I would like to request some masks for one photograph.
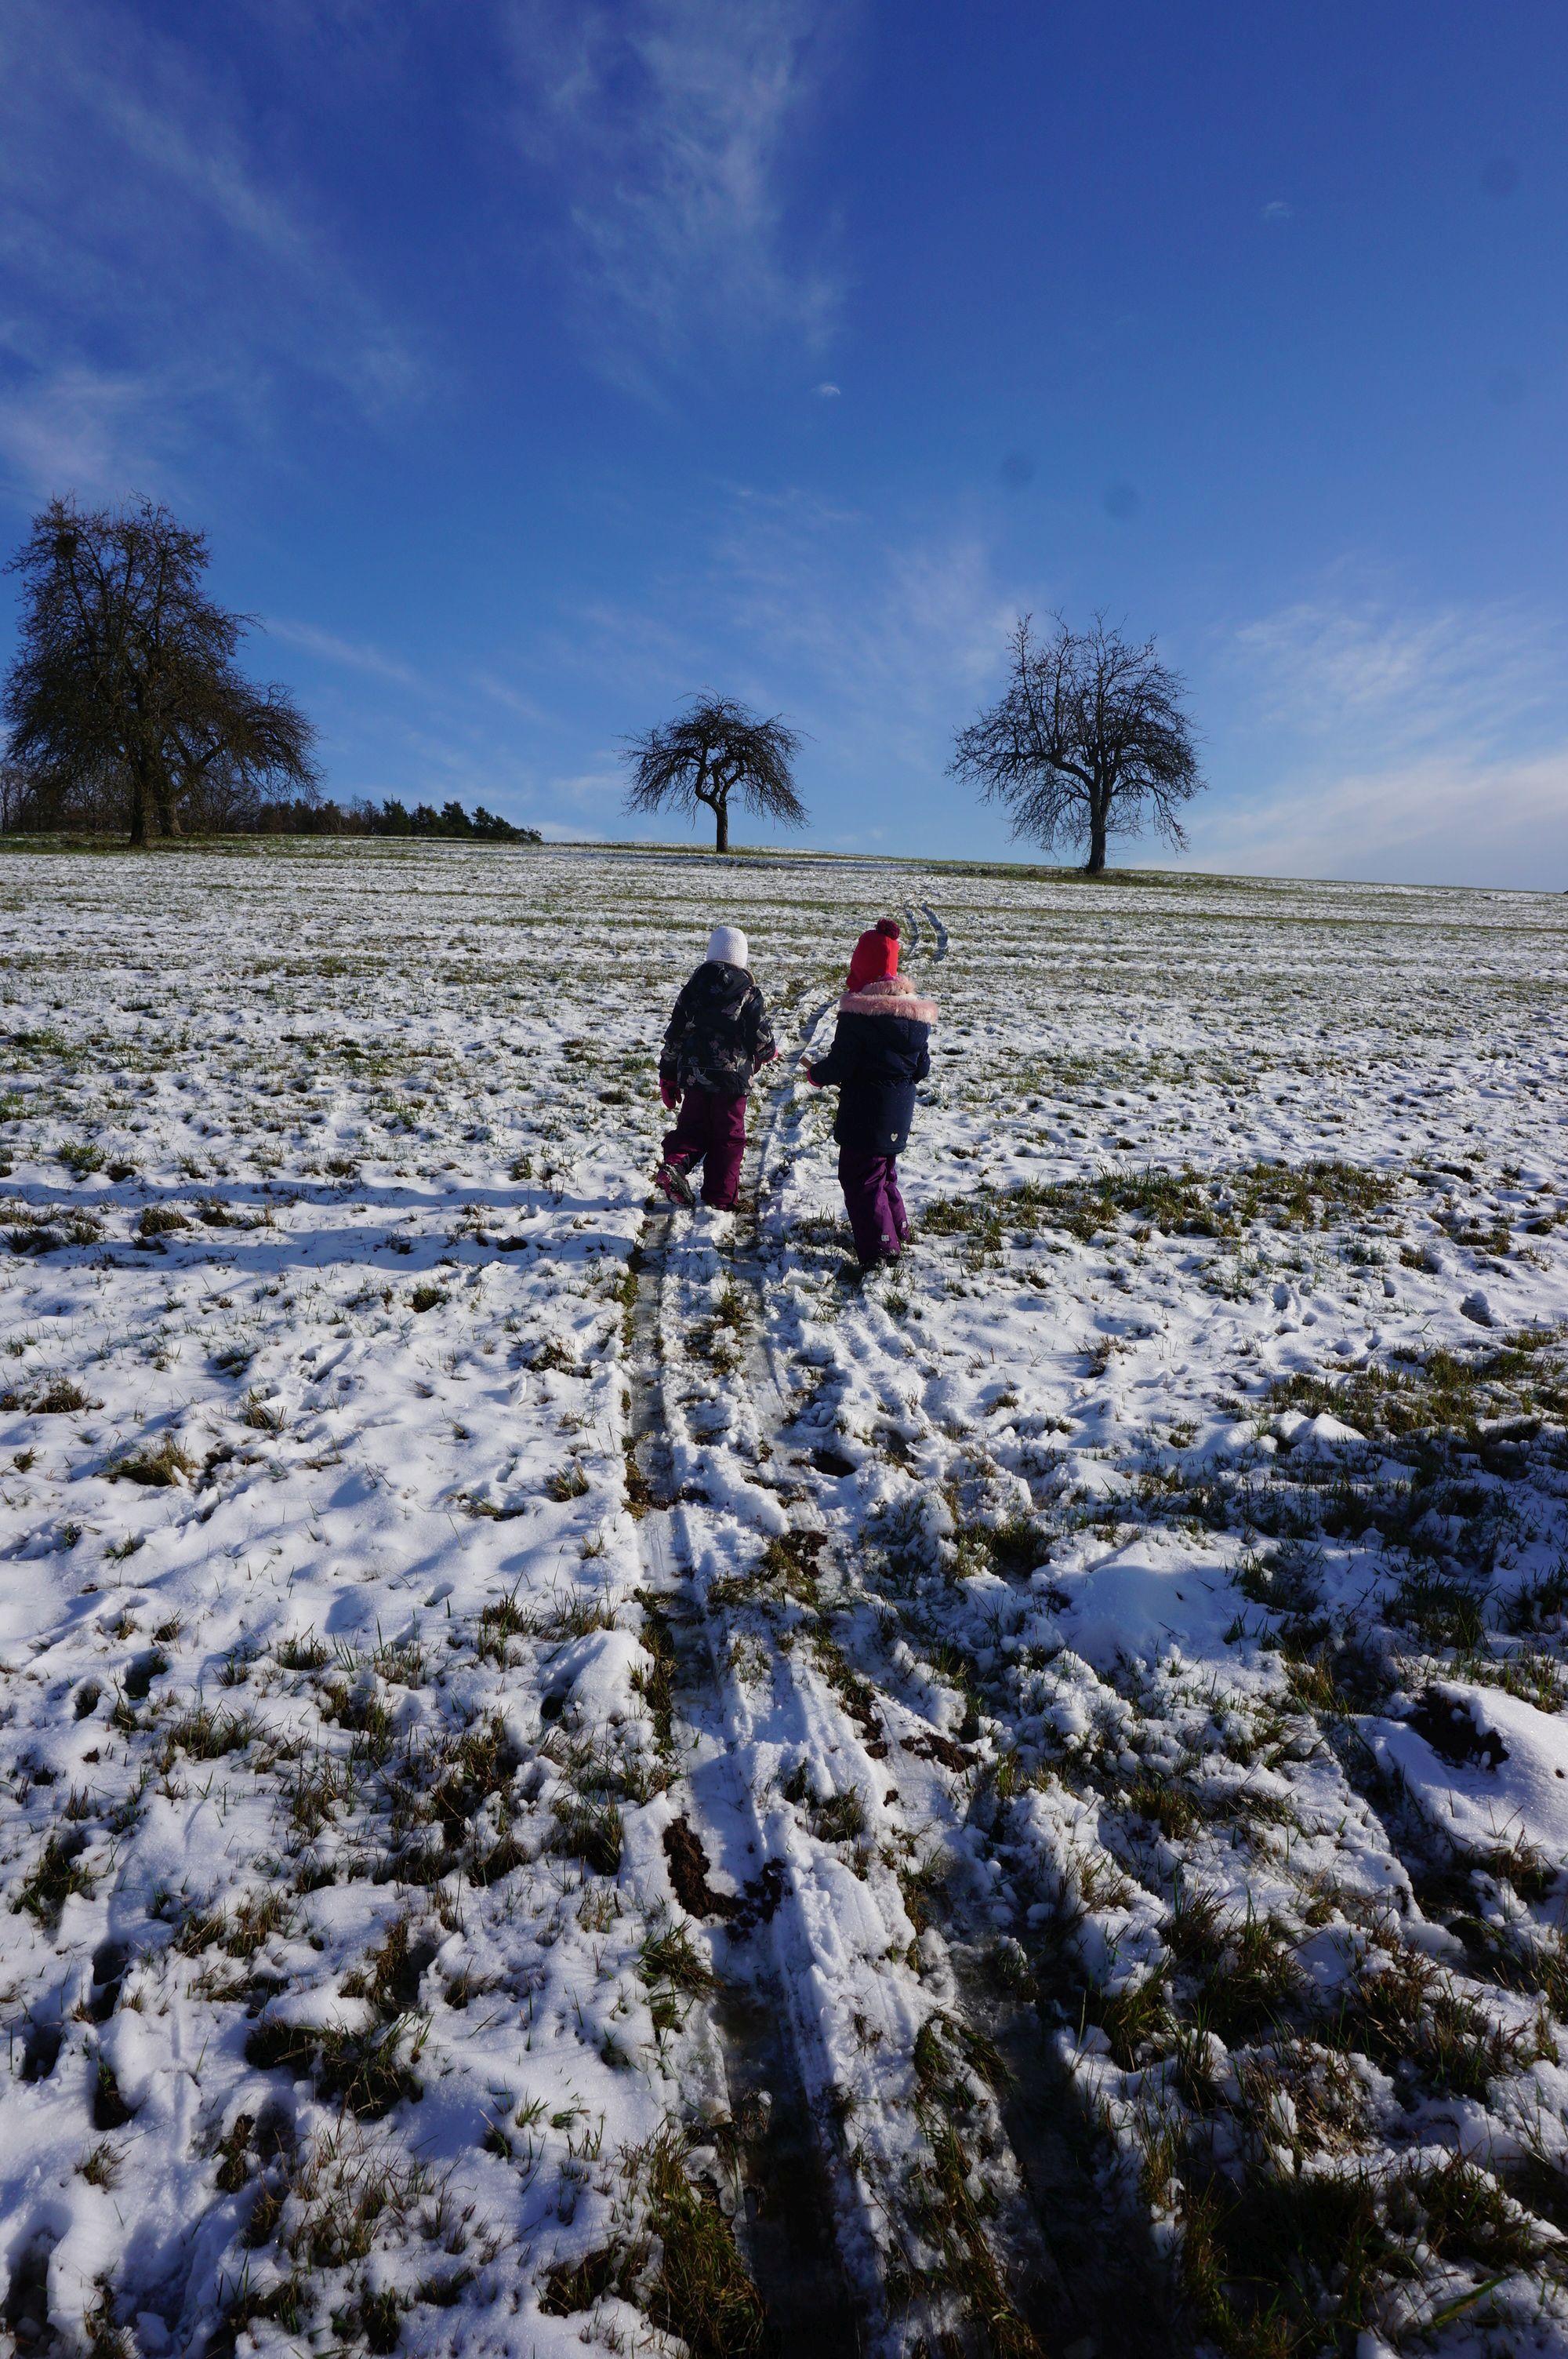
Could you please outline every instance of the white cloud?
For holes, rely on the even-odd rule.
[[[988,543],[964,527],[910,538],[886,536],[865,516],[800,494],[767,495],[734,488],[710,525],[704,559],[660,584],[658,599],[635,609],[601,604],[580,612],[553,657],[594,679],[616,726],[633,730],[659,716],[681,696],[709,687],[786,718],[808,733],[799,766],[816,837],[859,824],[862,788],[874,786],[880,802],[891,786],[922,797],[942,778],[955,729],[1002,674],[1008,630],[1022,600],[999,581]]]
[[[1506,605],[1448,608],[1419,614],[1393,612],[1385,601],[1327,599],[1301,602],[1239,630],[1234,644],[1241,672],[1266,717],[1345,751],[1371,745],[1388,750],[1458,741],[1472,748],[1513,742],[1534,717],[1561,705],[1562,639],[1536,616]]]
[[[427,685],[415,669],[371,644],[348,640],[310,624],[276,617],[266,617],[262,626],[269,635],[330,664],[369,674],[386,682],[421,690]]]
[[[1296,782],[1249,808],[1231,809],[1221,825],[1195,828],[1190,865],[1217,866],[1258,874],[1568,888],[1568,745],[1530,758],[1481,762],[1435,754],[1390,768]]]
[[[841,708],[847,722],[861,710],[869,734],[886,745],[915,734],[924,744],[936,717],[949,724],[955,700],[972,696],[1000,663],[1017,603],[995,581],[988,545],[966,530],[911,540],[887,539],[863,516],[800,495],[763,498],[750,495],[738,501],[715,552],[719,594],[757,652],[802,663]]]
[[[823,244],[821,224],[803,241],[793,233],[788,171],[792,146],[810,124],[852,8],[826,0],[513,0],[508,15],[521,98],[517,119],[523,148],[558,187],[579,272],[587,274],[584,310],[603,338],[602,355],[623,375],[637,375],[650,355],[661,363],[696,356],[712,363],[762,331],[784,329],[815,342],[824,334],[838,299],[834,276],[810,252]]]
[[[8,307],[0,327],[0,466],[27,495],[73,488],[92,495],[165,488],[215,414],[264,435],[283,380],[311,380],[372,419],[411,397],[424,382],[421,365],[398,330],[358,283],[301,196],[297,176],[267,167],[240,126],[237,94],[147,16],[92,0],[8,0],[0,18],[0,257]]]
[[[1397,612],[1387,600],[1327,595],[1296,603],[1237,632],[1224,673],[1236,702],[1248,715],[1233,787],[1194,810],[1192,864],[1271,873],[1403,880],[1568,886],[1568,713],[1561,633],[1540,617],[1505,604]]]
[[[66,362],[54,366],[25,367],[16,386],[0,391],[0,462],[29,495],[44,495],[67,488],[92,490],[150,481],[162,472],[162,435],[157,388],[148,378],[133,373],[100,371],[80,363]]]
[[[841,388],[834,382],[821,382],[814,388],[816,396],[823,398],[838,398],[841,397]]]
[[[535,700],[488,671],[477,670],[470,675],[474,685],[483,693],[507,710],[533,723],[547,726],[555,726],[555,717]]]

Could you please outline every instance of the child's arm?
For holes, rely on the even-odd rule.
[[[664,1036],[659,1061],[659,1084],[661,1097],[666,1107],[673,1107],[679,1095],[677,1073],[679,1049],[684,1041],[688,1026],[687,984],[678,995]]]
[[[751,1021],[751,1056],[753,1071],[773,1060],[779,1053],[770,1020],[761,993],[757,992],[748,1011]]]
[[[818,1062],[806,1068],[807,1078],[814,1087],[840,1085],[850,1076],[854,1061],[852,1054],[844,1041],[841,1031],[836,1031],[834,1041],[827,1057]]]

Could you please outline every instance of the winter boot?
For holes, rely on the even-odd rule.
[[[697,1197],[684,1169],[679,1163],[666,1158],[659,1167],[654,1175],[654,1184],[671,1203],[688,1209],[696,1205]]]

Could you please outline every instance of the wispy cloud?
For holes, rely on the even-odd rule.
[[[865,514],[800,493],[771,495],[734,486],[709,522],[701,556],[660,585],[660,595],[636,607],[602,603],[577,612],[554,657],[595,681],[614,727],[633,730],[663,714],[678,697],[708,686],[786,717],[808,733],[800,768],[816,841],[862,840],[868,788],[881,803],[891,785],[920,801],[942,777],[955,728],[1000,674],[1020,593],[1000,580],[988,542],[963,526],[905,537],[881,530]]]
[[[1382,599],[1326,596],[1292,604],[1237,632],[1221,675],[1251,717],[1240,777],[1221,801],[1196,810],[1192,858],[1199,864],[1319,875],[1568,885],[1568,712],[1562,631],[1538,615],[1503,604],[1410,612]]]
[[[1230,810],[1220,826],[1195,828],[1191,864],[1264,874],[1421,882],[1462,882],[1568,890],[1568,742],[1534,757],[1483,761],[1433,754],[1393,766],[1292,783],[1251,807]]]
[[[529,722],[547,727],[557,726],[556,717],[536,700],[509,682],[499,679],[492,672],[480,669],[471,674],[472,683],[486,696],[506,710]]]
[[[930,770],[935,736],[943,739],[940,770],[954,716],[999,665],[1017,602],[1001,591],[987,541],[964,527],[907,539],[878,530],[866,516],[804,495],[738,495],[715,550],[715,576],[721,601],[745,636],[752,658],[802,669],[835,713],[838,731],[880,749],[881,760],[902,760]]]
[[[261,434],[281,378],[311,379],[366,416],[383,415],[419,389],[422,365],[400,331],[361,286],[292,180],[265,166],[243,125],[236,92],[200,63],[193,48],[156,29],[148,16],[87,0],[9,0],[0,18],[0,466],[26,494],[74,487],[93,494],[162,487],[178,470],[195,425],[219,415]]]
[[[0,384],[0,462],[28,493],[43,493],[68,487],[97,488],[131,480],[140,484],[155,480],[161,470],[165,444],[157,385],[146,374],[94,368],[78,361],[30,358],[0,333],[0,364],[10,382]]]
[[[349,640],[308,623],[268,615],[262,626],[270,636],[327,663],[373,676],[382,680],[413,690],[426,690],[428,685],[413,668],[368,643]]]
[[[1411,614],[1381,601],[1325,599],[1297,603],[1238,631],[1234,647],[1238,674],[1249,685],[1264,716],[1343,752],[1458,743],[1471,749],[1519,742],[1520,734],[1553,712],[1563,720],[1562,636],[1535,614],[1503,604]]]
[[[602,357],[623,376],[705,350],[710,362],[762,331],[784,329],[816,343],[830,322],[839,296],[836,277],[821,259],[826,225],[793,222],[789,165],[794,148],[810,125],[854,9],[851,0],[512,0],[508,17],[520,94],[517,116],[523,150],[555,183]]]

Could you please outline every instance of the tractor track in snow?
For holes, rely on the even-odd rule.
[[[764,1875],[764,1843],[751,1794],[726,1754],[722,1666],[715,1631],[693,1589],[665,1411],[668,1250],[675,1214],[653,1209],[646,1218],[636,1257],[637,1290],[631,1320],[632,1446],[645,1500],[638,1524],[646,1595],[662,1620],[673,1658],[670,1732],[684,1770],[672,1794],[686,1841],[677,1851],[666,1835],[665,1854],[674,1897],[699,1923],[713,1920],[700,1885],[717,1867],[761,1901],[741,1930],[719,1921],[717,1989],[708,2004],[709,2024],[720,2058],[729,2113],[728,2197],[739,2242],[763,2304],[773,2350],[780,2355],[810,2346],[825,2359],[858,2359],[864,2347],[832,2223],[842,2195],[824,2152],[793,2033],[792,2016],[766,1929],[773,1892]]]
[[[1011,2169],[992,2167],[1003,2189],[986,2233],[1003,2293],[1043,2352],[1149,2359],[1173,2348],[1163,2271],[1154,2252],[1131,2249],[1130,2223],[1111,2213],[1087,2158],[1093,2131],[1069,2072],[1053,2050],[1033,2007],[1001,1995],[984,1963],[989,1929],[954,1879],[937,1884],[923,1943],[923,1974],[937,1995],[933,2018],[1001,2062],[989,2136],[1010,2149]],[[837,1484],[786,1436],[796,1414],[767,1310],[772,1273],[764,1235],[765,1210],[793,1082],[778,1086],[749,1151],[731,1268],[752,1305],[754,1340],[743,1371],[759,1413],[762,1451],[791,1468],[785,1496],[795,1527],[824,1543],[818,1572],[832,1560],[838,1606],[849,1615],[873,1602],[833,1542],[833,1525],[823,1498]],[[982,1779],[963,1768],[957,1793],[940,1774],[946,1738],[897,1692],[901,1683],[874,1641],[849,1659],[874,1696],[875,1734],[864,1712],[827,1701],[838,1722],[835,1749],[855,1755],[908,1821],[956,1833],[965,1831]],[[904,902],[906,951],[935,966],[948,955],[948,930],[933,907]],[[971,2312],[969,2316],[923,2321],[959,2339],[952,2349],[1013,2349]],[[833,1003],[828,1000],[805,1018],[796,1069]],[[890,2318],[892,2349],[907,2347]],[[922,943],[922,917],[932,940]]]
[[[998,2293],[1044,2353],[1084,2342],[1083,2326],[1042,2228],[1040,2194],[1064,2189],[1068,2176],[1058,2150],[1048,2153],[1026,2096],[1030,2076],[1021,2071],[1014,2037],[1006,2086],[995,2094],[984,2132],[988,2144],[1012,2147],[1012,2168],[993,2160],[991,2178],[1001,2189],[984,2238],[997,2267],[996,2280],[976,2299],[925,2300],[924,2316],[897,2321],[885,2310],[881,2324],[892,2348],[929,2348],[924,2329],[944,2338],[942,2348],[1000,2348],[983,2313]],[[792,1082],[774,1091],[767,1122],[760,1126],[741,1201],[750,1211],[733,1253],[733,1272],[752,1300],[755,1338],[745,1372],[759,1408],[763,1449],[793,1468],[787,1495],[795,1526],[825,1544],[819,1568],[832,1547],[832,1525],[820,1499],[821,1477],[783,1439],[795,1414],[766,1308],[770,1277],[763,1234],[766,1201],[779,1148],[784,1115],[795,1096]],[[870,1682],[881,1712],[880,1733],[873,1734],[862,1701],[858,1712],[835,1699],[818,1678],[816,1701],[832,1734],[827,1751],[858,1761],[860,1775],[917,1823],[931,1821],[941,1732],[896,1704],[878,1666]],[[925,2019],[979,2053],[993,2027],[983,2022],[955,1945],[960,1928],[933,1920],[925,1929],[923,1967],[938,1997]],[[906,955],[936,964],[947,955],[947,931],[933,908],[904,902]],[[802,1026],[797,1069],[832,1001],[815,1008]],[[922,2233],[891,2216],[890,2244],[918,2246]],[[844,1603],[852,1600],[856,1585],[834,1550],[834,1574]],[[922,940],[921,916],[932,938],[929,951]]]
[[[781,2346],[912,2359],[916,2353],[1147,2354],[1170,2348],[1105,2298],[1130,2272],[1106,2269],[1104,2207],[1079,2157],[1087,2141],[1070,2083],[1031,2009],[999,2000],[982,1968],[984,1927],[955,1878],[939,1886],[919,1938],[919,1975],[861,1971],[854,1984],[819,1970],[837,1931],[830,1868],[798,1826],[780,1843],[781,1801],[756,1773],[758,1760],[777,1765],[780,1731],[803,1730],[830,1792],[863,1791],[937,1842],[966,1833],[979,1781],[918,1706],[906,1703],[875,1639],[852,1648],[853,1689],[841,1695],[792,1640],[773,1650],[768,1704],[754,1709],[729,1656],[732,1632],[707,1602],[708,1580],[728,1536],[706,1539],[701,1454],[675,1441],[684,1420],[672,1393],[691,1328],[690,1237],[672,1212],[650,1210],[644,1224],[632,1325],[633,1442],[648,1504],[640,1527],[647,1580],[673,1647],[675,1748],[687,1769],[676,1789],[687,1881],[672,1868],[672,1887],[689,1913],[718,1925],[720,1984],[710,2011],[739,2136],[732,2191],[738,2234]],[[769,1317],[768,1203],[786,1142],[798,1069],[835,1002],[797,984],[790,997],[806,1006],[749,1138],[734,1233],[708,1257],[747,1306],[745,1348],[731,1378],[748,1408],[750,1478],[773,1502],[786,1541],[813,1552],[834,1627],[876,1620],[870,1595],[833,1542],[832,1484],[786,1437],[795,1411]],[[985,2157],[989,2214],[937,2233],[945,2270],[922,2272],[934,2244],[929,2202],[940,2172],[941,2090],[889,2090],[849,2114],[836,2075],[855,2039],[907,2081],[921,2040],[966,2077]],[[935,965],[948,953],[947,930],[932,908],[904,903],[909,954]],[[912,1932],[888,1871],[865,1902]],[[979,2087],[974,2058],[989,2059],[994,2088]]]

